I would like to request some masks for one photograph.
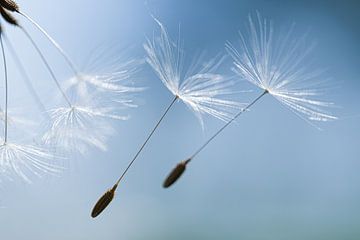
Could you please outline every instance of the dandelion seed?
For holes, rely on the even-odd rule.
[[[94,207],[92,211],[91,216],[93,218],[97,217],[111,202],[113,199],[115,195],[116,188],[118,187],[118,184],[115,184],[113,187],[106,192],[104,194],[97,202]]]
[[[334,104],[314,99],[320,93],[314,88],[318,86],[316,80],[320,77],[318,71],[310,72],[305,63],[309,50],[304,44],[304,38],[292,40],[292,28],[285,37],[278,35],[279,38],[275,38],[275,33],[271,22],[262,18],[258,13],[255,22],[250,15],[249,20],[250,29],[248,40],[244,34],[240,34],[240,39],[241,51],[237,50],[231,43],[226,44],[226,48],[234,61],[234,70],[240,77],[245,79],[262,89],[263,91],[256,99],[238,113],[201,146],[185,163],[181,162],[164,182],[163,187],[168,188],[179,179],[185,170],[185,166],[197,155],[230,124],[265,95],[269,94],[291,109],[295,113],[307,121],[326,121],[338,119],[336,117],[325,112],[323,108],[332,106]],[[177,170],[181,174],[176,174]]]
[[[239,109],[239,103],[222,99],[223,95],[228,95],[232,93],[229,88],[234,84],[222,75],[215,73],[221,61],[217,57],[199,67],[200,64],[198,60],[189,68],[188,73],[183,76],[181,73],[182,51],[181,46],[174,44],[169,38],[165,28],[160,21],[154,18],[155,22],[160,26],[160,38],[156,39],[152,41],[148,40],[144,47],[147,54],[147,61],[164,84],[174,96],[174,97],[165,111],[140,148],[121,175],[115,185],[119,184],[148,142],[164,118],[177,100],[183,101],[188,107],[194,111],[202,124],[202,114],[208,114],[222,120],[226,120],[231,116],[230,112]]]
[[[174,184],[182,175],[186,169],[187,164],[191,161],[191,159],[187,159],[187,160],[181,162],[173,169],[165,180],[162,187],[167,188]]]

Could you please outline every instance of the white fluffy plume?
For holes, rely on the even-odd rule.
[[[176,43],[171,40],[163,24],[154,17],[155,22],[160,26],[160,36],[156,37],[152,40],[149,39],[144,45],[147,55],[147,61],[164,84],[171,92],[175,96],[184,102],[198,117],[202,124],[202,114],[208,114],[224,121],[228,120],[232,117],[235,110],[240,108],[240,104],[223,98],[233,93],[231,89],[235,83],[228,78],[216,72],[222,61],[222,57],[218,56],[206,62],[201,58],[192,61],[192,63],[185,72],[183,71],[184,53],[179,40]]]
[[[288,107],[295,113],[302,118],[306,120],[323,121],[335,120],[337,118],[325,110],[329,107],[334,105],[333,103],[321,101],[318,96],[322,94],[321,87],[324,81],[320,71],[312,69],[307,58],[312,47],[306,40],[306,36],[297,39],[293,31],[293,26],[284,34],[275,31],[272,22],[263,18],[258,13],[256,17],[249,16],[249,30],[240,33],[240,43],[238,49],[230,43],[226,44],[226,48],[233,59],[234,65],[234,71],[242,78],[247,80],[262,89],[267,91],[284,105]]]

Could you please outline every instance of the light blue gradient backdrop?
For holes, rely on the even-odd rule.
[[[121,185],[111,206],[97,219],[90,219],[90,211],[98,197],[111,186],[134,154],[172,97],[147,65],[139,75],[138,85],[150,88],[136,98],[141,107],[123,112],[131,115],[131,120],[116,123],[118,135],[110,140],[108,152],[92,151],[88,157],[73,159],[70,170],[59,177],[46,177],[29,186],[18,182],[3,184],[0,189],[0,240],[50,240],[181,239],[248,239],[301,240],[360,239],[360,148],[359,101],[360,51],[359,4],[355,1],[239,1],[150,0],[146,1],[122,0],[87,1],[83,0],[63,1],[36,0],[30,1],[18,0],[22,9],[37,20],[68,52],[79,65],[86,61],[90,50],[97,46],[116,43],[122,47],[132,46],[135,56],[143,56],[142,45],[146,36],[151,36],[157,28],[149,13],[156,15],[168,28],[171,35],[176,37],[180,23],[182,36],[189,54],[206,48],[211,55],[223,50],[225,41],[235,41],[246,23],[248,14],[258,10],[264,17],[273,19],[276,26],[283,27],[295,22],[300,33],[310,29],[310,37],[319,43],[313,53],[317,62],[324,66],[336,87],[328,96],[340,107],[334,110],[341,120],[322,125],[324,131],[319,131],[300,119],[269,96],[265,98],[227,130],[196,158],[181,181],[168,191],[161,188],[163,179],[174,164],[190,154],[220,126],[220,122],[207,117],[204,133],[195,117],[181,102],[174,107]],[[17,47],[45,102],[49,101],[54,87],[41,62],[23,36],[7,25],[7,33]],[[67,78],[70,73],[59,55],[38,32],[26,23],[29,30],[42,46],[60,78]],[[29,104],[30,97],[20,80],[10,80],[11,106],[22,109],[23,104]],[[243,101],[249,101],[261,92],[246,83],[243,88],[255,90],[240,96]],[[12,63],[10,70],[16,76],[16,69]],[[37,113],[29,111],[30,117]]]

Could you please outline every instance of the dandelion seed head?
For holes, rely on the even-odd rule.
[[[49,130],[44,134],[42,138],[45,144],[50,146],[64,153],[69,152],[76,152],[84,155],[90,148],[94,147],[101,150],[106,151],[107,147],[106,143],[109,136],[114,135],[114,130],[109,120],[126,120],[127,117],[120,116],[111,114],[111,108],[106,108],[83,106],[75,106],[71,107],[61,107],[51,110],[49,113],[51,120],[51,124]]]
[[[142,60],[126,58],[126,54],[122,55],[114,48],[104,50],[100,48],[93,53],[87,60],[82,71],[69,78],[63,82],[62,87],[69,98],[73,106],[65,107],[61,106],[50,111],[51,122],[47,132],[43,135],[43,141],[55,149],[64,153],[73,152],[85,155],[91,147],[106,151],[108,138],[114,134],[113,120],[127,120],[129,116],[123,113],[126,108],[138,106],[133,99],[133,95],[145,89],[134,85],[135,74],[138,72],[143,62]],[[117,53],[115,57],[108,54],[114,54]]]
[[[144,46],[147,56],[147,62],[153,69],[157,75],[170,92],[184,102],[196,115],[202,124],[202,114],[208,114],[222,120],[227,121],[233,116],[234,111],[240,109],[240,104],[233,101],[222,99],[233,93],[230,89],[235,84],[232,80],[216,72],[223,60],[223,56],[217,56],[208,61],[203,61],[204,55],[201,55],[192,62],[185,73],[183,70],[184,52],[179,39],[175,44],[170,38],[164,26],[160,21],[153,17],[155,21],[160,27],[160,36],[152,40],[148,39]]]
[[[284,35],[275,31],[272,21],[262,18],[258,12],[256,17],[249,16],[249,27],[247,32],[240,32],[240,48],[238,49],[230,43],[226,44],[227,51],[233,59],[234,65],[233,69],[236,74],[262,89],[267,91],[279,101],[286,106],[296,114],[307,121],[328,121],[338,119],[327,111],[327,108],[332,107],[334,103],[318,100],[322,92],[322,87],[325,81],[321,71],[315,70],[310,66],[308,58],[314,44],[309,44],[305,35],[301,37],[296,37],[294,33],[294,25]]]
[[[31,182],[31,176],[35,176],[40,177],[44,174],[54,174],[58,173],[60,169],[54,165],[50,163],[50,160],[54,158],[54,156],[43,149],[39,147],[32,145],[24,145],[8,142],[4,143],[4,142],[0,146],[0,167],[2,172],[5,176],[9,178],[13,178],[13,176],[17,176],[29,183]]]

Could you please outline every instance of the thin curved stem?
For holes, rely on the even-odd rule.
[[[33,97],[38,107],[45,116],[49,119],[49,115],[48,115],[45,107],[36,91],[35,87],[33,85],[27,72],[26,71],[24,66],[11,42],[5,34],[3,32],[3,39],[4,39],[9,51],[10,51],[14,60],[18,66],[20,72],[28,89]]]
[[[130,162],[127,167],[122,174],[116,183],[115,186],[117,186],[126,174],[127,172],[135,161],[154,133],[164,118],[167,114],[178,98],[178,96],[176,96],[167,108],[161,117],[144,142],[134,157]]]
[[[0,32],[1,51],[2,51],[4,67],[5,85],[5,100],[4,119],[4,144],[8,143],[7,142],[8,128],[8,74],[7,67],[6,58],[3,41],[2,34],[2,32]]]
[[[220,133],[243,113],[248,110],[258,101],[269,92],[266,89],[264,92],[249,104],[238,113],[222,127],[211,137],[196,151],[195,152],[187,161],[189,162],[201,152],[213,139],[217,137]]]
[[[44,35],[59,52],[63,57],[69,66],[76,76],[80,76],[79,72],[74,63],[73,63],[68,55],[54,39],[49,35],[45,29],[41,27],[38,23],[29,16],[23,12],[22,11],[18,11],[18,13],[24,17],[34,25],[38,30],[44,34]]]
[[[20,28],[24,33],[30,41],[39,55],[45,65],[51,76],[57,87],[61,93],[63,97],[69,106],[70,107],[72,107],[72,105],[69,99],[66,95],[59,82],[50,66],[45,57],[36,43],[31,36],[26,30],[26,29],[21,26],[19,26]]]

